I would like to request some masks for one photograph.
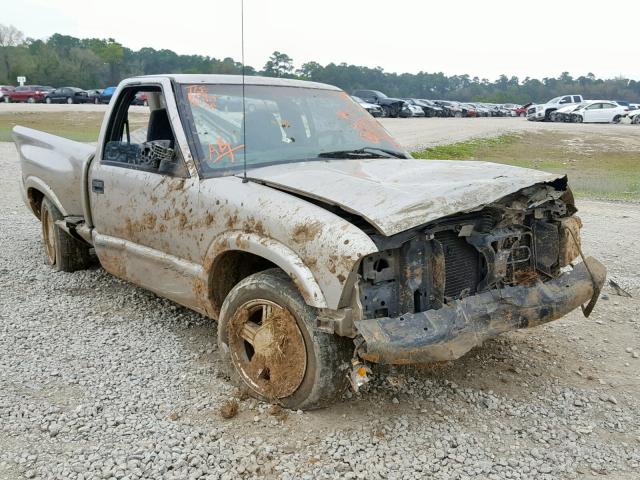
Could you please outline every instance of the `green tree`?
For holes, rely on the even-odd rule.
[[[2,65],[4,69],[0,78],[4,78],[5,82],[10,81],[10,78],[13,74],[10,61],[11,51],[16,47],[21,45],[24,41],[24,34],[13,25],[8,25],[0,24],[0,53],[2,60]]]
[[[275,51],[269,58],[263,68],[262,74],[267,76],[276,77],[290,77],[294,69],[293,61],[287,54]]]

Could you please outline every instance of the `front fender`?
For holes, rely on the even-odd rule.
[[[312,272],[295,252],[280,242],[267,237],[262,237],[254,233],[248,233],[238,230],[232,230],[224,233],[215,238],[209,246],[204,262],[205,272],[208,276],[221,254],[228,251],[242,251],[256,255],[270,261],[286,272],[298,288],[307,304],[317,308],[327,308],[328,304],[326,298]]]

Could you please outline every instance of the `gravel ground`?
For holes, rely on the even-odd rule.
[[[21,203],[17,182],[17,156],[11,143],[0,146],[0,242],[0,478],[118,479],[265,478],[395,478],[480,479],[637,478],[640,467],[640,275],[640,208],[634,204],[580,201],[585,251],[604,260],[612,277],[634,297],[620,297],[608,287],[589,320],[576,312],[557,322],[525,332],[509,333],[474,350],[458,361],[436,367],[374,368],[373,382],[357,396],[347,392],[342,402],[316,412],[281,411],[236,394],[220,373],[215,342],[216,323],[104,273],[100,268],[71,274],[54,272],[42,263],[39,223]],[[239,415],[224,421],[219,414],[220,405],[238,395]]]

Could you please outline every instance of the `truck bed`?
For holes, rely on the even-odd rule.
[[[51,199],[64,216],[74,216],[83,217],[85,212],[83,207],[87,190],[86,183],[86,171],[95,153],[94,145],[74,141],[40,131],[16,125],[13,130],[13,137],[18,150],[21,165],[23,192],[27,200],[32,198],[33,190],[37,190]]]

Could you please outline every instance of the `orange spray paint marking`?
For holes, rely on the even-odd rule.
[[[195,106],[206,107],[213,109],[217,109],[217,100],[216,96],[209,94],[207,87],[198,85],[193,85],[188,87],[187,88],[187,99],[189,103]]]
[[[225,141],[221,138],[217,138],[216,144],[209,144],[209,159],[212,163],[216,163],[227,157],[231,163],[235,163],[235,152],[244,148],[243,144],[232,148],[231,144]]]
[[[359,134],[362,139],[369,141],[375,144],[380,144],[381,136],[378,130],[377,125],[373,124],[368,118],[362,117],[354,122],[352,126]]]

